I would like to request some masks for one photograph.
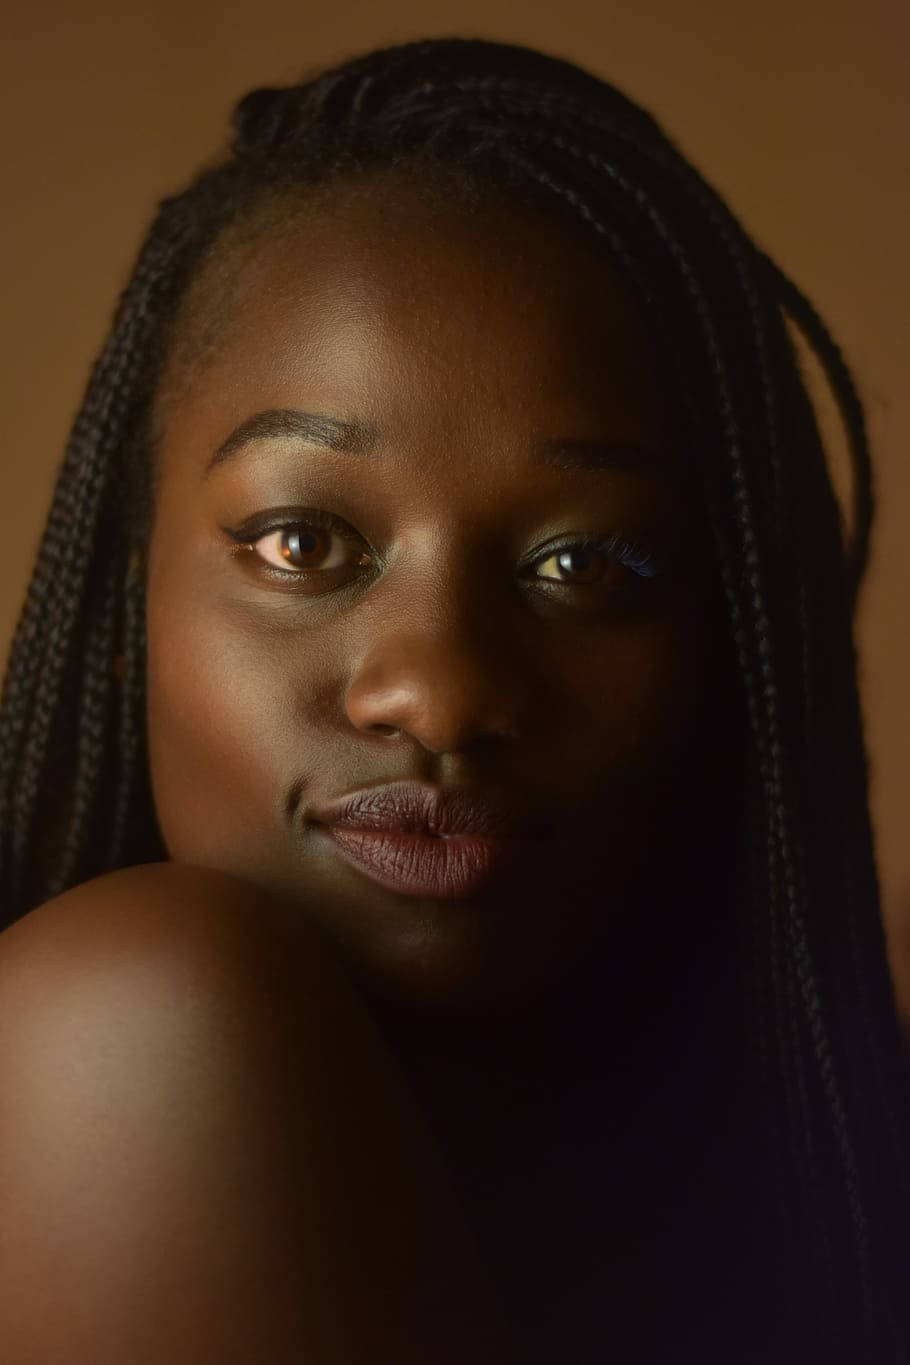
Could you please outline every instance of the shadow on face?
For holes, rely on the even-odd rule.
[[[293,901],[335,944],[354,975],[379,996],[424,1007],[488,1009],[549,988],[567,965],[596,960],[614,982],[643,982],[653,996],[683,943],[715,932],[708,907],[731,835],[733,677],[709,533],[695,483],[676,379],[623,277],[581,233],[500,200],[428,194],[396,172],[289,199],[219,242],[188,296],[160,398],[159,486],[148,558],[148,727],[153,796],[162,836],[172,859],[233,871]],[[392,888],[346,858],[315,812],[328,798],[403,780],[494,795],[529,829],[486,880],[459,897]]]

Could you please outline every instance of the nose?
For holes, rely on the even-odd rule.
[[[415,738],[425,749],[437,754],[458,752],[484,738],[518,738],[524,730],[530,679],[520,665],[518,652],[484,614],[480,603],[460,626],[450,618],[445,623],[437,620],[423,627],[413,622],[414,602],[407,611],[411,623],[406,630],[389,622],[376,621],[374,634],[349,684],[344,702],[349,721],[361,731],[393,738],[403,733]]]

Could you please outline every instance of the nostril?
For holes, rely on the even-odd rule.
[[[384,736],[395,737],[399,735],[400,730],[389,725],[380,724],[376,724],[370,727],[373,732]]]

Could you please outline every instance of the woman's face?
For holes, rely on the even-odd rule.
[[[567,962],[597,952],[634,977],[628,946],[652,955],[692,922],[677,862],[712,771],[699,719],[718,701],[719,615],[708,536],[692,482],[673,381],[620,277],[579,234],[513,207],[493,204],[473,212],[414,193],[405,179],[387,174],[363,189],[338,187],[274,231],[210,267],[197,292],[207,297],[208,335],[163,407],[159,491],[148,557],[148,725],[152,789],[162,836],[172,859],[232,871],[291,901],[330,936],[357,974],[390,999],[481,1004],[529,991]],[[520,840],[492,878],[460,899],[409,893],[384,886],[345,860],[313,812],[321,803],[365,787],[411,779],[495,796],[548,831]],[[617,534],[639,543],[636,555],[619,548],[566,553],[566,546]],[[346,449],[323,420],[320,440],[296,413],[352,425]]]

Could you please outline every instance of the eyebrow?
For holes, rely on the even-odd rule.
[[[359,457],[374,457],[380,442],[380,430],[371,422],[344,419],[292,409],[283,408],[263,411],[252,415],[235,428],[213,453],[203,471],[203,479],[215,468],[233,459],[246,448],[259,441],[284,438],[295,438],[313,446]],[[571,471],[595,471],[621,468],[646,475],[667,474],[668,458],[657,450],[631,440],[602,440],[578,438],[549,438],[532,443],[531,454],[550,467]]]

